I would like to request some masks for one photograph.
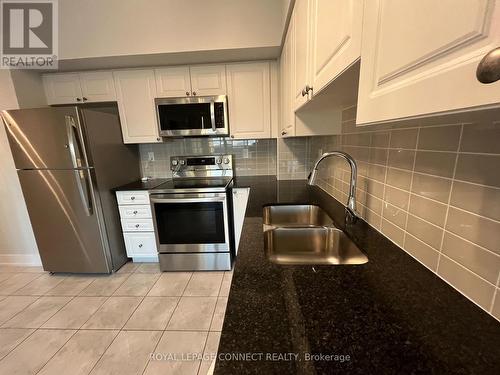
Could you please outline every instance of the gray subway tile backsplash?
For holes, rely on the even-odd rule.
[[[243,140],[234,140],[226,138],[180,138],[178,139],[166,140],[165,143],[140,145],[142,175],[157,178],[171,178],[171,172],[169,167],[170,157],[175,155],[232,154],[234,157],[235,174],[240,176],[249,175],[276,175],[276,169],[277,148],[275,139]],[[155,161],[148,161],[148,152],[153,152]]]

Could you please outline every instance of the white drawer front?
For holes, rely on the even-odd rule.
[[[144,204],[149,205],[149,195],[147,191],[119,191],[115,194],[117,194],[117,200],[119,205],[129,205],[131,204],[140,205]]]
[[[156,256],[157,254],[155,235],[153,232],[145,232],[143,233],[124,233],[125,244],[126,248],[127,255],[130,257],[147,256]]]
[[[150,231],[154,231],[154,228],[152,219],[123,219],[121,220],[122,226],[122,228],[124,232],[131,232]]]
[[[123,205],[119,206],[120,217],[123,219],[132,218],[151,218],[151,207],[148,205]]]

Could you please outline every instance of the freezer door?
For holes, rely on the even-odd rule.
[[[44,270],[54,272],[93,273],[107,273],[111,271],[110,262],[101,233],[99,215],[100,211],[95,206],[93,199],[91,177],[92,170],[20,170],[18,173],[41,258]]]
[[[5,124],[10,145],[16,168],[21,169],[70,169],[88,166],[84,148],[82,128],[81,128],[78,110],[76,107],[60,107],[58,108],[43,108],[2,111],[2,117]]]

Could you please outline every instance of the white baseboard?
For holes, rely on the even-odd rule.
[[[41,266],[41,260],[38,254],[0,254],[0,265],[6,265],[27,266]]]

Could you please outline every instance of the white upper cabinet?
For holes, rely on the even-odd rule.
[[[308,73],[309,57],[309,44],[310,34],[309,30],[310,22],[310,6],[311,0],[297,0],[294,8],[290,25],[290,30],[293,42],[292,49],[292,56],[294,69],[292,73],[292,89],[294,101],[294,109],[301,107],[308,99],[308,91],[307,87],[310,87],[310,81]]]
[[[43,76],[43,82],[47,100],[49,105],[62,104],[70,104],[88,102],[97,102],[116,101],[116,96],[112,73],[110,72],[86,72],[84,73],[73,73],[47,74]]]
[[[314,95],[318,93],[361,56],[361,43],[363,8],[363,0],[311,0],[311,43],[309,68],[311,85]]]
[[[157,92],[158,97],[176,97],[189,96],[191,93],[191,82],[189,66],[177,66],[173,67],[168,67],[155,69]]]
[[[97,102],[116,101],[116,94],[112,72],[109,71],[105,72],[87,72],[79,74],[82,93],[82,100],[85,102]]]
[[[155,74],[152,69],[134,70],[113,71],[123,136],[124,143],[146,143],[161,142],[161,138],[159,137],[155,111],[154,101],[156,94]]]
[[[82,96],[82,90],[81,90],[79,74],[47,74],[43,76],[43,83],[48,104],[59,104],[78,103],[83,101]]]
[[[291,39],[292,71],[291,85],[292,89],[293,109],[297,110],[319,93],[355,62],[360,58],[363,9],[363,0],[296,0],[287,34],[287,37]]]
[[[227,93],[226,80],[226,65],[201,65],[199,66],[191,66],[190,69],[191,81],[192,95],[199,96],[224,95]]]
[[[500,102],[500,82],[486,85],[478,82],[475,75],[478,63],[487,52],[500,45],[500,4],[493,0],[422,0],[418,1],[408,0],[393,1],[383,0],[365,1],[363,26],[361,67],[357,114],[357,123],[362,124],[425,115],[493,104]]]
[[[230,64],[226,66],[227,72],[227,85],[229,112],[229,122],[231,137],[241,139],[270,138],[271,134],[271,110],[270,106],[271,102],[270,87],[270,66],[269,62],[258,62],[254,63],[246,63]]]

